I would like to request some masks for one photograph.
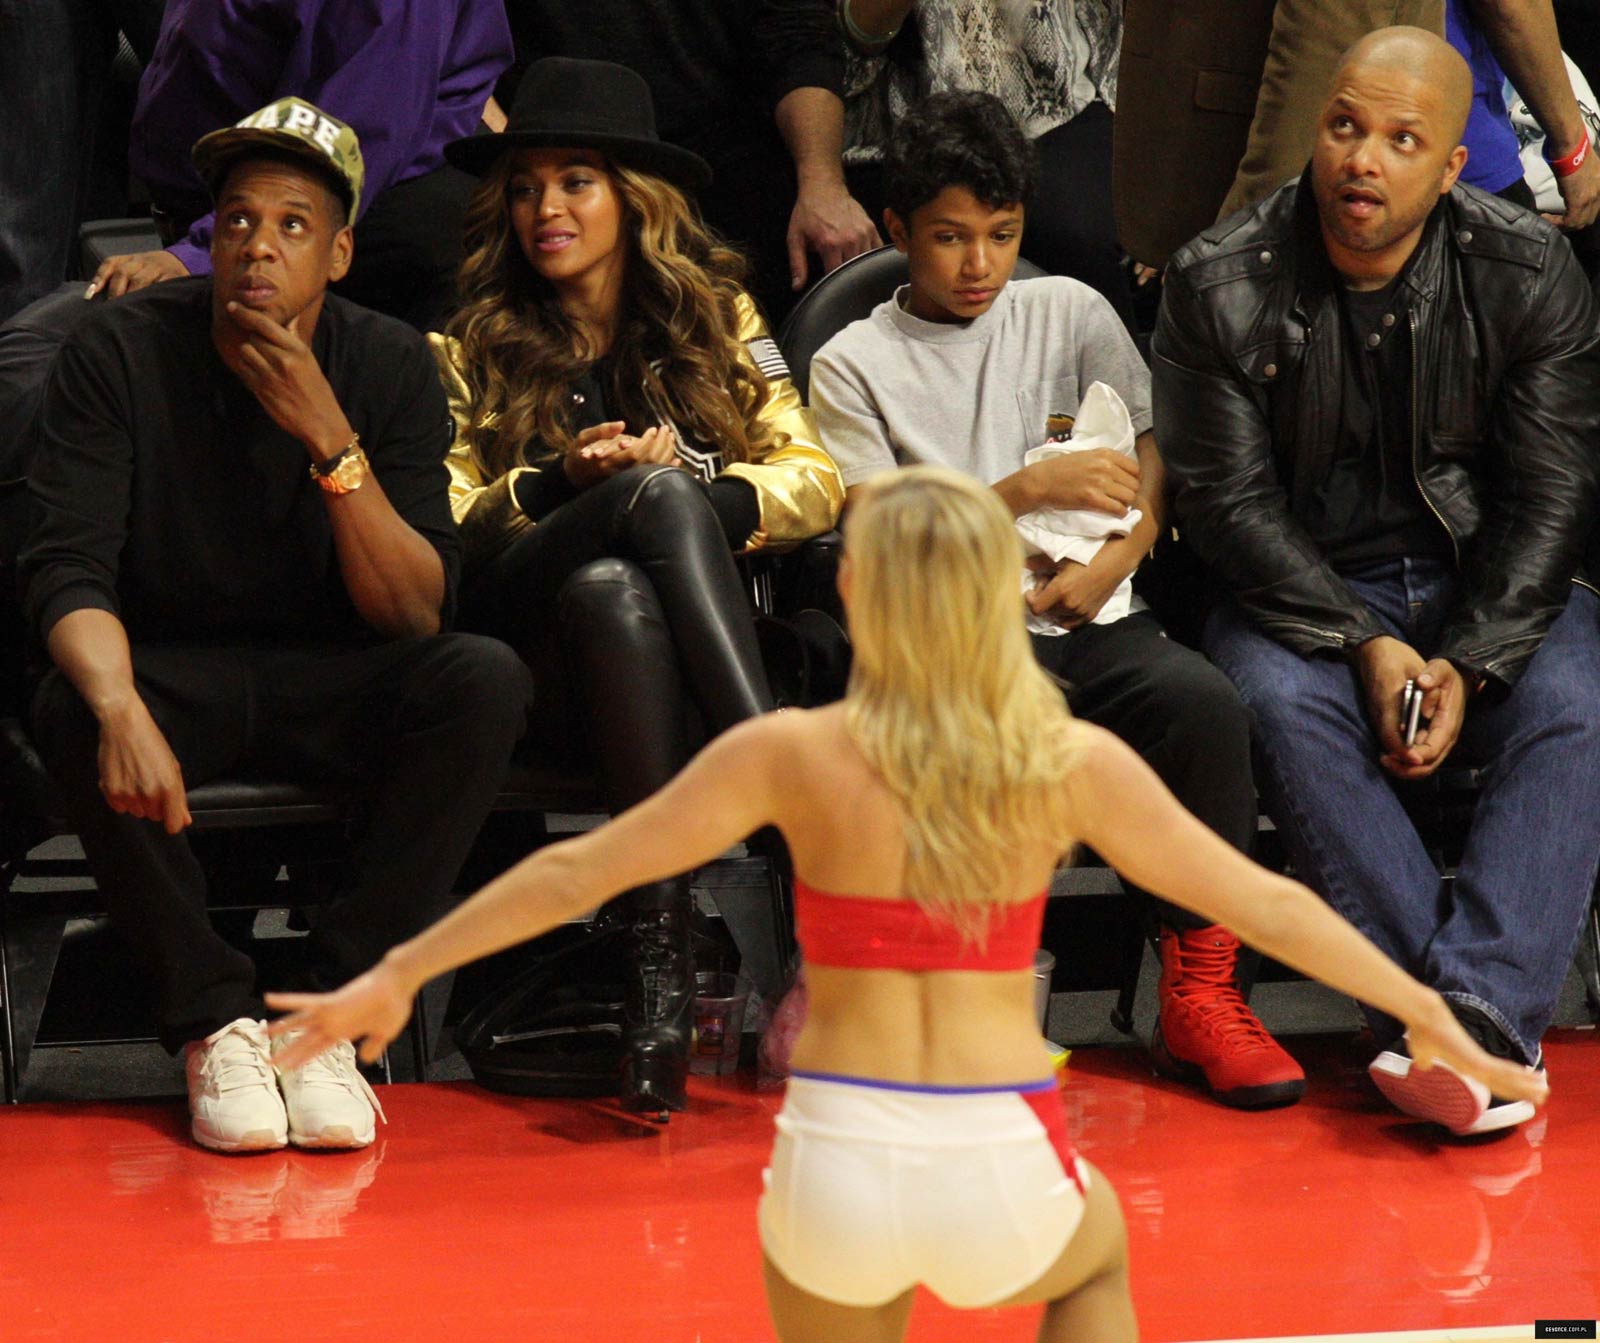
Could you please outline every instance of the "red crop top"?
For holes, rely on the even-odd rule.
[[[912,900],[837,895],[816,890],[795,878],[797,936],[806,962],[820,966],[857,969],[1012,971],[1031,968],[1041,934],[1046,892],[1030,900],[992,906],[983,946],[966,939],[957,927],[932,917]]]

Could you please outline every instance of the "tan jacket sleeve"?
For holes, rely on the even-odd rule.
[[[1314,148],[1318,122],[1327,101],[1328,88],[1344,52],[1358,39],[1379,28],[1400,24],[1419,27],[1443,38],[1445,31],[1444,0],[1351,0],[1331,6],[1320,0],[1280,0],[1274,7],[1271,34],[1247,144],[1231,189],[1219,211],[1218,220],[1254,204],[1303,170]]]
[[[729,465],[723,474],[749,482],[757,493],[761,525],[745,544],[745,552],[793,544],[827,531],[836,525],[844,502],[844,484],[838,468],[822,446],[814,420],[787,371],[777,376],[768,373],[768,394],[758,417],[788,441],[759,460]],[[749,296],[741,295],[738,304],[739,338],[747,343],[771,338],[764,323]]]
[[[511,485],[522,474],[539,468],[522,466],[491,482],[486,482],[471,453],[467,430],[470,426],[469,389],[462,371],[459,341],[438,333],[429,333],[427,338],[445,389],[455,432],[446,460],[450,477],[449,494],[453,516],[460,532],[463,550],[464,571],[469,571],[501,549],[533,523],[516,504]]]

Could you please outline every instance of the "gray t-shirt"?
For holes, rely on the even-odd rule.
[[[902,464],[931,463],[949,466],[991,485],[1021,468],[1025,453],[1047,439],[1046,420],[1053,414],[1075,416],[1082,395],[1095,380],[1109,384],[1126,403],[1136,434],[1151,428],[1150,375],[1119,317],[1098,292],[1068,277],[1043,277],[1008,283],[987,313],[965,324],[932,323],[910,315],[901,306],[906,289],[830,339],[811,363],[809,397],[824,444],[850,487]]]

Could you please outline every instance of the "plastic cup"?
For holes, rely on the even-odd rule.
[[[734,1072],[738,1065],[747,993],[739,989],[737,976],[730,973],[701,972],[696,975],[696,996],[694,1002],[694,1037],[690,1052],[690,1071],[697,1074],[722,1074]]]
[[[1035,953],[1033,966],[1035,995],[1035,1006],[1041,1032],[1046,1031],[1052,978],[1056,963],[1056,957],[1050,952],[1040,947]]]

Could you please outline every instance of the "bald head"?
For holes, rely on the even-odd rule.
[[[1445,39],[1423,29],[1407,26],[1396,26],[1375,30],[1353,44],[1343,55],[1332,83],[1331,93],[1366,75],[1397,77],[1413,81],[1428,93],[1440,128],[1453,145],[1459,143],[1467,120],[1473,92],[1472,73],[1465,59]]]
[[[1443,40],[1418,28],[1395,27],[1372,32],[1346,52],[1334,77],[1317,131],[1309,173],[1329,257],[1346,282],[1357,288],[1380,287],[1396,276],[1415,248],[1429,215],[1455,184],[1468,153],[1460,141],[1471,99],[1472,79],[1465,61]]]

